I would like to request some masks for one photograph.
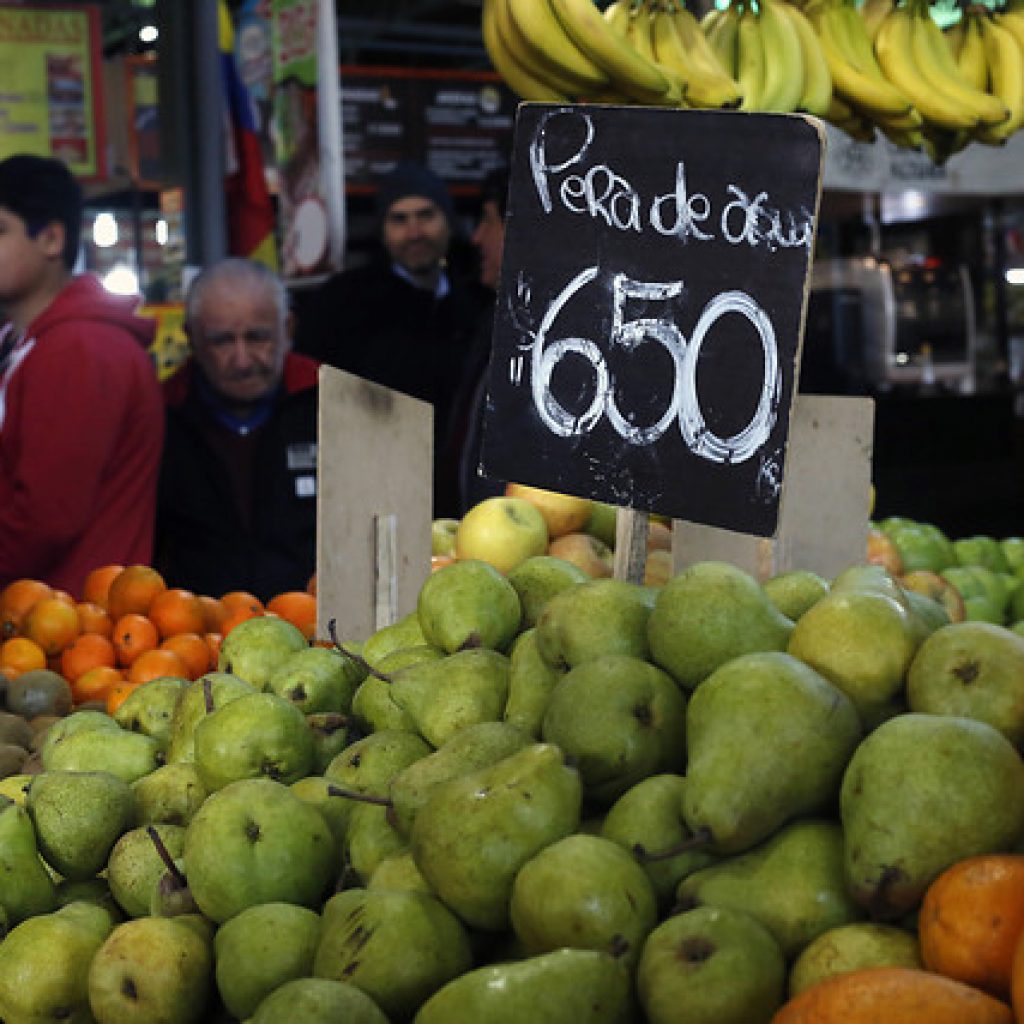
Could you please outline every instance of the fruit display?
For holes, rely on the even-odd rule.
[[[1015,579],[1019,542],[945,538],[936,528],[899,519],[875,523],[865,560],[830,579],[800,569],[760,582],[726,562],[695,562],[655,583],[632,584],[611,576],[614,508],[511,483],[507,493],[433,529],[441,560],[423,582],[415,611],[368,636],[313,637],[314,595],[255,606],[249,594],[232,622],[227,598],[190,600],[146,567],[108,568],[90,591],[109,618],[109,634],[69,629],[76,601],[22,580],[0,594],[9,640],[30,639],[44,654],[9,666],[8,699],[32,673],[50,673],[78,696],[37,735],[37,764],[0,782],[0,1020],[319,1022],[543,1022],[753,1024],[912,1019],[1007,1022],[1024,1011],[1024,636],[984,618],[944,573],[972,567]],[[206,664],[140,679],[107,710],[75,687],[89,670],[68,655],[77,637],[106,635],[119,673],[185,626],[198,627],[197,606],[223,614]],[[593,542],[581,565],[551,553],[558,541],[577,536]],[[651,519],[650,554],[668,553],[667,524]],[[27,721],[0,717],[2,736],[29,743]]]
[[[923,150],[939,163],[972,142],[1000,146],[1024,124],[1024,7],[1016,0],[996,11],[979,4],[964,5],[957,19],[943,31],[926,0],[869,0],[859,7],[851,0],[732,0],[725,6],[715,5],[699,22],[682,0],[615,0],[602,9],[592,0],[484,0],[482,33],[493,67],[522,99],[555,102],[631,103],[689,108],[812,114],[824,118],[859,141],[872,141],[879,133],[900,147]]]

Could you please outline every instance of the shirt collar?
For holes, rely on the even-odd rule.
[[[443,299],[450,293],[450,283],[446,271],[442,268],[439,273],[437,284],[433,292],[435,299]],[[396,263],[392,263],[392,272],[413,286],[422,289],[422,285],[420,285],[409,271],[404,267]]]
[[[237,416],[227,408],[223,400],[209,384],[201,373],[196,373],[196,385],[198,396],[203,404],[218,423],[236,435],[245,436],[262,426],[270,417],[282,391],[280,385],[254,405],[248,416],[242,417]]]

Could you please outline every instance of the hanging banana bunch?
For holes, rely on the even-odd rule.
[[[812,114],[826,119],[859,140],[872,141],[878,131],[898,146],[926,150],[938,163],[971,142],[1000,146],[1024,125],[1024,0],[1012,0],[997,14],[977,4],[964,7],[960,20],[943,31],[931,14],[928,0],[731,0],[698,20],[683,0],[616,0],[601,7],[593,0],[483,0],[483,42],[496,69],[519,96],[531,100],[624,103],[712,109]]]

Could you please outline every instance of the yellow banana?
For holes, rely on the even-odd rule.
[[[1001,144],[1024,125],[1024,52],[1017,40],[1009,31],[986,15],[979,15],[978,21],[985,49],[991,91],[1010,111],[1009,117],[1000,125],[979,129],[976,135],[977,140],[990,144]]]
[[[716,11],[720,16],[709,23],[707,17],[702,21],[701,26],[712,50],[727,73],[735,79],[737,71],[737,47],[739,12],[737,6],[732,5],[721,11]]]
[[[605,19],[618,36],[624,39],[627,37],[633,4],[633,0],[614,0],[603,13]]]
[[[855,54],[853,45],[849,39],[841,0],[826,0],[805,9],[816,30],[833,79],[833,88],[845,101],[873,117],[901,117],[911,110],[911,101],[880,72],[872,53],[869,62],[866,55]]]
[[[547,82],[536,77],[519,63],[506,47],[498,32],[496,17],[496,7],[505,0],[484,0],[482,11],[482,35],[485,47],[494,68],[512,91],[525,100],[553,102],[563,102],[568,100],[568,96],[560,92]]]
[[[700,29],[699,24],[693,14],[673,1],[673,5],[661,8],[653,13],[652,26],[655,53],[663,64],[685,69],[687,84],[686,101],[694,106],[704,108],[729,108],[737,106],[742,98],[742,93],[737,82],[724,70]]]
[[[550,5],[550,0],[516,0],[508,5],[508,13],[525,47],[539,65],[553,70],[565,78],[577,82],[579,91],[583,92],[604,87],[610,82],[607,74],[579,49],[563,30]]]
[[[758,18],[765,53],[765,83],[761,109],[771,112],[789,113],[795,110],[803,94],[805,75],[803,52],[800,38],[793,23],[779,9],[780,0],[761,0]]]
[[[606,72],[616,88],[631,98],[646,103],[672,102],[673,83],[653,64],[638,54],[609,24],[592,0],[551,0],[552,7],[567,34],[588,57]]]
[[[743,98],[739,109],[746,111],[763,111],[762,100],[765,87],[766,55],[757,15],[751,7],[745,7],[739,18],[737,42],[737,80],[743,92]]]
[[[1004,122],[1010,113],[1000,100],[971,86],[961,74],[941,30],[931,16],[926,0],[912,0],[913,5],[910,10],[912,62],[918,69],[932,91],[946,98],[978,123],[993,125]]]
[[[967,33],[966,30],[966,13],[964,13],[958,21],[944,28],[943,33],[952,52],[955,58],[959,63],[959,59]]]
[[[1011,3],[1006,10],[994,16],[997,23],[1011,33],[1017,40],[1019,45],[1024,49],[1024,9]]]
[[[910,9],[898,6],[882,22],[875,40],[875,49],[879,63],[888,78],[904,95],[908,96],[925,120],[934,126],[951,129],[972,128],[977,122],[977,118],[944,93],[934,88],[924,77],[924,72],[914,60],[912,44],[914,22]]]
[[[686,105],[683,101],[686,97],[689,83],[688,70],[685,66],[674,66],[666,63],[659,59],[654,46],[653,12],[648,0],[644,0],[634,9],[627,36],[629,42],[641,57],[659,69],[662,73],[673,85],[672,96],[675,102]],[[669,101],[667,97],[660,102]]]
[[[989,78],[989,70],[982,28],[984,16],[973,10],[968,10],[960,21],[962,37],[958,52],[951,46],[958,69],[966,81],[974,88],[983,92],[988,90]],[[955,40],[947,38],[948,42],[955,44]]]
[[[806,15],[800,9],[790,2],[781,2],[778,6],[782,12],[792,23],[799,38],[803,54],[804,68],[804,80],[802,93],[796,109],[824,118],[828,111],[833,94],[832,75],[823,53],[819,39]]]
[[[511,15],[512,0],[494,0],[494,9],[493,14],[497,35],[509,59],[534,79],[547,84],[549,88],[562,95],[575,97],[580,91],[578,80],[561,74],[558,70],[537,60],[521,38],[519,31]]]

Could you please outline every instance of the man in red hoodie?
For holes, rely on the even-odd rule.
[[[83,208],[80,189],[65,165],[57,160],[18,154],[0,162],[0,304],[8,320],[0,331],[0,587],[19,577],[36,577],[77,597],[89,570],[105,564],[147,563],[151,560],[158,472],[163,433],[162,401],[156,376],[146,349],[154,324],[135,315],[136,299],[110,296],[93,275],[73,276]]]

